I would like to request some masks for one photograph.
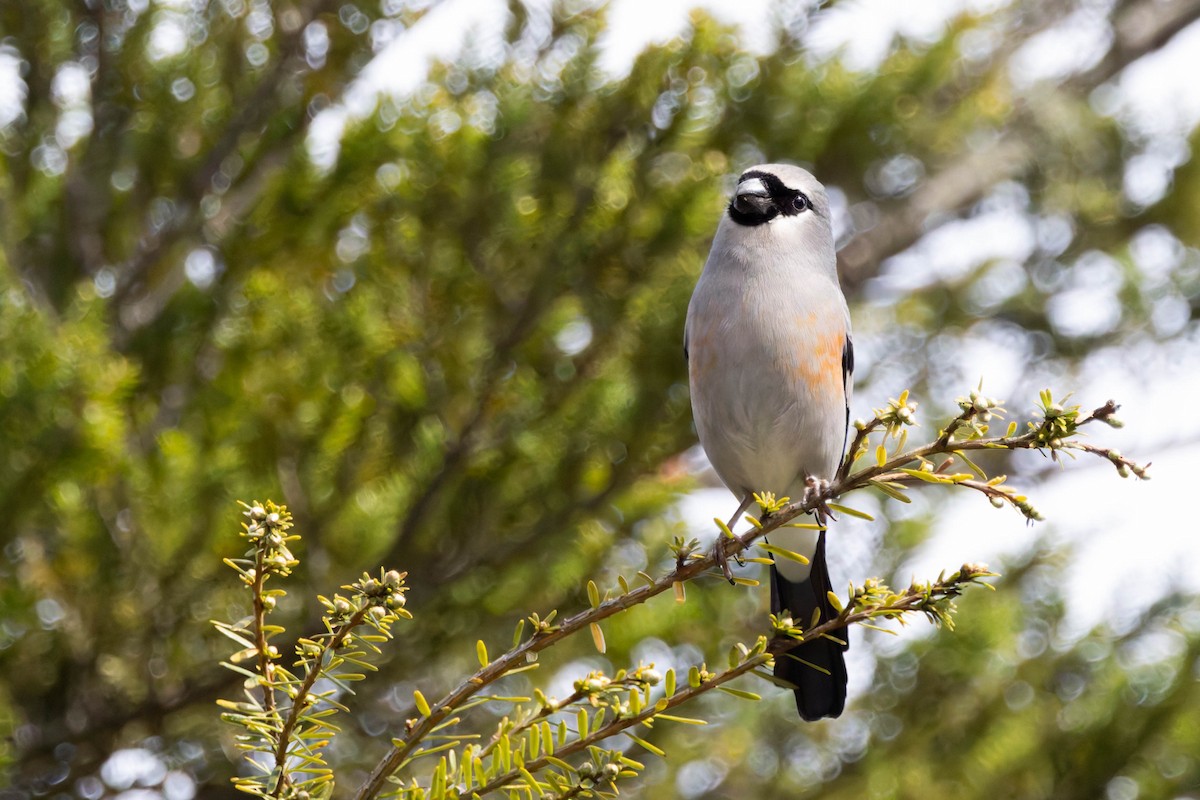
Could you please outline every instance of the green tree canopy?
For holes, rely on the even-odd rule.
[[[676,507],[697,484],[681,333],[687,303],[733,172],[767,157],[805,163],[840,197],[840,265],[861,351],[857,396],[874,407],[907,386],[947,408],[970,343],[984,340],[1015,355],[1031,381],[1068,376],[1096,350],[1194,346],[1200,289],[1200,171],[1195,160],[1161,155],[1142,127],[1117,111],[1121,79],[1200,18],[1200,2],[979,3],[949,19],[933,40],[896,37],[881,64],[865,70],[811,49],[812,26],[853,4],[781,10],[770,53],[747,53],[736,31],[698,13],[679,37],[644,51],[622,77],[598,71],[606,13],[585,3],[509,4],[508,23],[491,55],[438,64],[410,95],[380,95],[370,114],[350,118],[334,156],[314,157],[313,121],[341,103],[370,59],[396,37],[419,36],[428,2],[16,0],[0,12],[0,259],[0,759],[19,796],[72,792],[96,798],[134,785],[228,796],[235,757],[212,702],[237,682],[215,664],[225,650],[207,620],[236,617],[242,599],[220,560],[237,552],[235,498],[271,497],[288,505],[305,537],[304,566],[281,613],[297,629],[317,624],[306,599],[382,564],[407,571],[414,620],[386,654],[382,674],[351,701],[357,713],[331,757],[351,780],[376,762],[409,710],[412,687],[435,694],[474,664],[474,642],[532,612],[586,604],[583,584],[665,564],[671,537],[690,534]],[[1017,560],[996,593],[967,600],[958,634],[855,640],[878,657],[867,690],[843,720],[800,728],[784,692],[752,707],[724,697],[699,703],[716,725],[656,732],[671,760],[652,761],[633,795],[694,797],[801,796],[1200,797],[1197,598],[1173,593],[1132,621],[1103,623],[1085,637],[1061,635],[1071,554],[1041,551]],[[685,604],[648,605],[607,631],[609,664],[715,658],[764,624],[764,595],[713,583],[694,586]],[[937,505],[913,512],[882,506],[879,523],[845,546],[863,573],[890,574],[926,536]],[[1093,58],[1042,80],[1024,80],[1013,66],[1026,47],[1088,23],[1104,33]],[[997,209],[1019,220],[1031,244],[940,268],[930,249],[937,236],[974,235]],[[582,644],[546,655],[550,672],[599,658]],[[1169,180],[1139,193],[1130,179],[1149,157]],[[1137,257],[1148,245],[1167,253],[1151,271]],[[1086,324],[1069,325],[1081,291]]]

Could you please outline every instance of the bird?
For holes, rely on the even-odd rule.
[[[740,503],[728,526],[731,531],[758,493],[769,491],[780,497],[817,497],[817,521],[824,522],[823,492],[834,478],[846,446],[852,389],[853,355],[849,309],[838,279],[829,200],[824,186],[807,170],[789,164],[760,164],[743,172],[717,227],[711,249],[688,305],[684,336],[693,417],[700,442],[715,472]],[[808,557],[809,564],[777,558],[771,566],[771,609],[807,630],[816,616],[822,623],[838,615],[828,598],[832,588],[826,561],[825,531],[783,527],[770,533],[770,543]],[[820,637],[775,656],[774,676],[794,688],[797,711],[806,722],[840,715],[845,707],[847,678],[844,655],[849,643]],[[718,543],[719,562],[731,578]]]

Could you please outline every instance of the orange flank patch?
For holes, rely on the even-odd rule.
[[[693,378],[698,377],[711,370],[715,360],[709,346],[710,332],[706,326],[699,330],[689,332],[689,368]]]
[[[811,349],[798,354],[797,367],[797,376],[809,385],[832,391],[841,390],[843,383],[842,357],[845,344],[845,334],[839,331],[819,339]]]

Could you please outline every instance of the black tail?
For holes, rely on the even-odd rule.
[[[797,708],[801,717],[807,721],[815,721],[825,717],[838,717],[843,711],[846,698],[847,678],[844,657],[848,644],[840,644],[825,638],[818,638],[775,657],[774,676],[794,685]],[[820,623],[836,617],[838,613],[829,602],[826,594],[832,590],[825,558],[825,533],[821,532],[812,558],[808,580],[796,584],[781,577],[775,567],[771,566],[771,607],[774,614],[786,609],[800,628],[809,629],[814,609],[820,609]],[[847,641],[847,629],[836,632],[838,638]]]

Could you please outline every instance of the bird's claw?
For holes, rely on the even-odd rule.
[[[715,541],[713,553],[715,563],[720,569],[725,579],[732,585],[736,583],[725,551],[724,540],[730,538],[723,535]],[[739,567],[745,566],[745,561],[741,558],[740,553],[734,553],[733,558]],[[734,534],[731,539],[741,542],[741,538]]]
[[[810,476],[805,481],[806,486],[804,500],[805,504],[812,503],[812,512],[819,525],[826,526],[826,520],[838,521],[836,517],[828,505],[826,496],[830,486],[830,481]]]

